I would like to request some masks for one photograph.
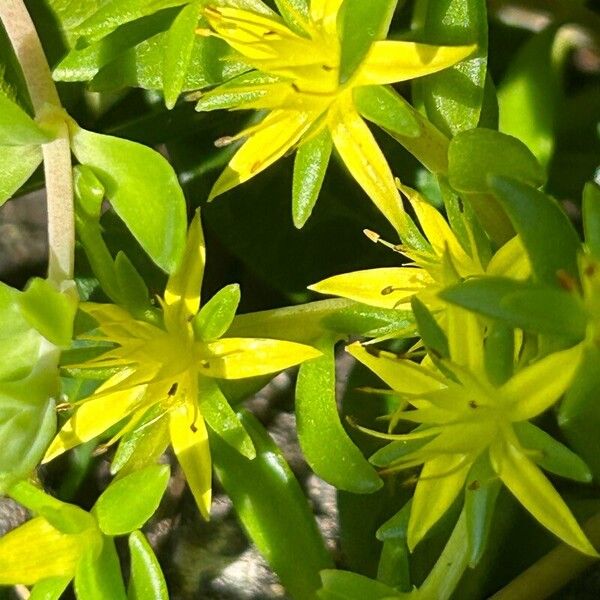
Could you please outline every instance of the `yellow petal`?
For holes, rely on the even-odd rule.
[[[205,352],[205,357],[199,369],[202,375],[219,378],[230,379],[238,379],[263,375],[274,373],[299,364],[307,360],[318,357],[322,354],[313,347],[293,342],[270,339],[248,338],[224,338],[217,341],[204,344]]]
[[[521,280],[527,279],[531,273],[531,267],[526,253],[519,236],[516,236],[507,242],[494,254],[487,267],[486,271],[487,275],[505,277]]]
[[[366,58],[357,73],[355,84],[360,86],[382,84],[389,84],[428,75],[450,67],[471,55],[476,48],[476,45],[462,46],[437,46],[405,41],[376,41],[372,45]]]
[[[197,313],[200,303],[200,295],[206,259],[206,251],[199,210],[197,211],[190,225],[182,261],[176,272],[170,276],[164,293],[165,305],[165,313],[174,307],[176,306],[182,320]]]
[[[0,538],[0,585],[12,585],[17,584],[32,585],[41,580],[52,577],[63,577],[72,578],[75,573],[79,559],[88,545],[94,542],[92,532],[88,531],[78,534],[65,534],[52,527],[43,517],[37,517],[16,528]]]
[[[559,400],[570,384],[579,366],[583,351],[583,343],[572,348],[551,354],[518,372],[499,389],[500,393],[510,407],[509,412],[509,418],[514,421],[528,420],[542,413]]]
[[[400,359],[389,353],[377,350],[375,354],[357,342],[346,347],[347,351],[359,361],[370,369],[388,385],[394,390],[411,394],[424,394],[445,387],[443,383],[434,373],[411,361],[404,359]]]
[[[212,474],[211,467],[211,460],[208,436],[204,419],[199,415],[192,402],[196,402],[196,398],[174,409],[169,414],[169,425],[171,441],[174,451],[187,479],[188,484],[203,517],[208,520],[210,515]]]
[[[420,268],[406,267],[398,267],[396,268],[382,268],[366,270],[343,274],[331,277],[308,287],[308,289],[324,294],[328,294],[342,297],[373,306],[389,309],[397,308],[401,303],[407,303],[414,294],[415,294],[434,282],[426,271]]]
[[[209,200],[229,190],[246,181],[264,170],[280,158],[297,143],[304,133],[316,119],[316,115],[301,111],[294,111],[274,110],[265,118],[257,129],[238,151],[234,156],[215,184],[209,196]]]
[[[412,551],[432,527],[448,510],[463,488],[470,468],[474,459],[466,455],[450,455],[442,455],[426,462],[419,477],[412,503],[407,534],[408,547]]]
[[[406,230],[406,221],[401,199],[395,184],[394,178],[386,159],[367,125],[355,110],[350,96],[346,94],[331,107],[329,117],[329,125],[335,146],[344,162],[352,175],[379,209],[390,222],[401,236]]]
[[[145,393],[146,386],[139,387],[101,396],[97,398],[93,397],[81,405],[72,417],[68,420],[52,442],[41,463],[48,462],[68,450],[82,443],[90,440],[98,436],[130,414],[137,408]]]
[[[98,325],[105,337],[117,341],[121,338],[126,339],[132,337],[143,339],[149,339],[156,334],[157,328],[145,322],[136,320],[127,311],[116,305],[85,302],[78,307],[83,311],[88,314],[97,321]],[[89,336],[80,336],[84,339],[89,339]]]
[[[490,456],[493,467],[507,487],[522,505],[545,527],[567,544],[585,554],[597,557],[597,553],[585,535],[568,507],[542,472],[517,445],[503,439],[494,444],[490,450]]]

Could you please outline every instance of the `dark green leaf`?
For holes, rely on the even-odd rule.
[[[0,145],[13,146],[22,146],[43,144],[51,139],[37,124],[20,106],[10,99],[0,89]]]
[[[577,296],[559,289],[536,285],[536,286],[508,279],[492,277],[474,278],[444,290],[440,295],[445,300],[486,316],[499,320],[514,327],[530,332],[565,336],[576,339],[582,339],[585,334],[587,319],[582,303]]]
[[[176,268],[182,255],[185,242],[187,223],[185,201],[174,170],[162,156],[148,147],[123,139],[98,134],[77,128],[72,133],[72,149],[78,160],[92,169],[104,188],[107,196],[116,212],[123,220],[144,249],[159,266],[169,273]]]
[[[419,333],[429,353],[438,358],[446,359],[450,358],[448,342],[447,336],[434,317],[424,304],[415,296],[411,300],[411,305]]]
[[[194,318],[192,324],[196,337],[203,341],[213,341],[223,336],[230,327],[233,321],[241,298],[240,289],[238,284],[230,284],[220,290],[205,304]]]
[[[516,138],[488,129],[476,129],[458,133],[449,146],[449,181],[453,188],[460,192],[489,192],[488,177],[492,175],[509,176],[514,179],[537,187],[541,186],[545,180],[544,170],[530,151],[523,143]]]
[[[382,541],[394,539],[398,539],[406,541],[407,537],[407,532],[410,515],[412,501],[410,499],[400,510],[383,524],[377,531],[377,538]]]
[[[333,146],[332,139],[328,129],[324,128],[321,133],[299,146],[295,157],[292,194],[292,211],[295,228],[302,228],[310,216],[312,212],[320,192],[330,159]]]
[[[398,589],[404,592],[411,592],[409,551],[405,539],[387,539],[383,544],[378,567],[377,578],[380,582]]]
[[[200,12],[203,0],[194,0],[184,7],[178,15],[166,34],[165,39],[162,80],[166,106],[170,109],[174,107],[179,95],[184,88],[186,76],[192,54]]]
[[[345,0],[341,10],[341,51],[339,80],[343,85],[350,79],[365,57],[374,41],[385,39],[397,4],[397,0],[376,0],[368,3],[363,0]]]
[[[465,487],[465,503],[464,507],[469,551],[469,564],[472,569],[479,563],[488,543],[492,520],[497,498],[502,485],[500,480],[492,470],[487,454],[483,454],[474,464],[468,475]]]
[[[407,137],[418,137],[422,131],[418,122],[404,99],[390,86],[364,86],[355,89],[353,93],[355,106],[362,116],[378,125],[391,133]]]
[[[97,557],[91,549],[85,553],[78,564],[74,582],[75,591],[77,598],[88,600],[126,600],[126,594],[118,557],[113,539],[104,537],[101,552]]]
[[[97,519],[100,529],[107,535],[113,536],[126,534],[141,527],[156,511],[168,483],[170,471],[167,465],[152,465],[113,482],[101,495],[94,506],[93,511]]]
[[[128,588],[127,600],[168,600],[169,596],[165,580],[157,559],[142,531],[135,531],[130,534],[128,541],[131,559],[131,573]]]
[[[595,258],[600,259],[600,186],[595,182],[588,182],[584,187],[582,207],[584,231],[585,233],[585,242],[588,249]]]
[[[539,466],[556,475],[588,484],[592,479],[592,475],[588,467],[580,457],[540,428],[524,420],[513,425],[520,442],[526,450],[533,451],[532,458]]]
[[[492,176],[489,182],[494,194],[510,218],[524,245],[531,262],[533,272],[539,281],[556,286],[561,275],[565,275],[577,281],[578,275],[577,256],[581,247],[580,240],[567,215],[553,198],[523,183],[510,178]]]
[[[257,452],[256,459],[247,460],[217,436],[211,436],[211,448],[216,474],[232,501],[238,516],[249,536],[277,574],[291,597],[297,600],[313,600],[319,584],[319,571],[331,567],[331,559],[328,555],[310,509],[298,483],[277,447],[262,426],[248,412],[241,412],[240,416],[242,424],[251,437]]]
[[[40,146],[0,146],[0,206],[14,195],[19,189],[31,176],[42,161],[42,152]]]
[[[484,356],[486,372],[489,380],[494,386],[499,386],[506,382],[512,375],[514,367],[515,347],[514,332],[512,328],[503,323],[495,321],[488,324],[485,340],[484,351]]]
[[[296,391],[296,410],[298,438],[306,460],[316,474],[338,488],[356,493],[372,493],[381,487],[382,483],[377,474],[348,436],[341,423],[337,409],[335,371],[335,361],[332,340],[323,339],[318,346],[324,356],[306,362],[301,365],[298,377]]]

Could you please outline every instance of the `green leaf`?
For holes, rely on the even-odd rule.
[[[442,2],[427,2],[425,8],[423,33],[431,43],[451,45],[478,44],[478,51],[468,59],[453,67],[418,80],[414,84],[424,102],[427,116],[436,127],[450,137],[461,131],[476,128],[479,122],[483,103],[487,69],[487,38],[488,26],[486,4],[485,0],[446,0]]]
[[[513,374],[515,358],[515,335],[513,329],[505,324],[494,321],[488,324],[486,334],[484,348],[484,358],[486,371],[489,381],[495,386],[499,386],[506,382]]]
[[[24,292],[19,297],[19,306],[23,315],[30,325],[48,340],[58,347],[69,347],[73,336],[73,324],[77,307],[77,299],[68,294],[57,291],[54,285],[46,279],[34,278],[28,284]]]
[[[410,554],[405,540],[399,539],[389,539],[384,542],[379,561],[377,575],[377,580],[385,584],[396,588],[404,592],[410,592],[411,588],[410,577],[410,564],[409,560]]]
[[[101,495],[94,506],[93,511],[97,519],[100,529],[107,535],[113,536],[126,534],[141,527],[156,511],[168,483],[170,471],[167,465],[152,465],[113,482]]]
[[[165,580],[157,559],[144,534],[140,531],[135,531],[130,534],[128,541],[131,559],[131,572],[127,594],[128,600],[168,600],[169,596]]]
[[[247,460],[217,436],[211,436],[211,450],[216,474],[232,502],[244,529],[279,577],[290,596],[297,600],[313,600],[319,584],[319,571],[333,565],[326,550],[311,511],[298,483],[278,448],[258,421],[248,413],[244,411],[239,414],[242,424],[250,436],[256,449],[256,459]]]
[[[552,24],[540,33],[532,35],[530,39],[523,44],[509,64],[507,72],[498,90],[498,97],[500,108],[499,126],[501,131],[516,137],[526,144],[544,167],[548,165],[554,150],[558,112],[563,96],[561,88],[562,70],[561,62],[565,55],[554,52],[557,30],[559,26]]]
[[[582,304],[577,296],[562,290],[545,286],[533,285],[504,278],[484,277],[470,279],[460,284],[447,288],[440,293],[440,297],[447,301],[483,315],[499,320],[516,328],[520,328],[529,332],[565,336],[576,340],[584,338],[587,319]]]
[[[409,500],[400,510],[379,527],[376,534],[378,540],[384,541],[394,539],[407,540],[408,522],[409,522],[412,500]]]
[[[375,2],[366,2],[362,0],[345,0],[342,7],[340,28],[341,32],[341,49],[339,82],[343,85],[350,79],[366,56],[373,42],[377,40],[385,39],[397,4],[397,0],[379,0]]]
[[[309,11],[308,0],[275,0],[275,3],[280,13],[289,27],[294,31],[300,35],[306,35],[305,27],[309,17]]]
[[[75,593],[78,598],[88,600],[126,600],[127,598],[120,568],[119,558],[117,554],[114,541],[110,538],[104,537],[102,541],[102,548],[100,554],[96,556],[96,552],[86,551],[79,562],[74,582]]]
[[[394,589],[384,584],[355,573],[337,570],[324,570],[321,574],[323,586],[318,593],[318,597],[322,600],[368,600],[388,600],[396,598],[409,598],[408,594],[400,594]]]
[[[509,176],[514,179],[529,184],[534,187],[540,187],[545,181],[545,175],[544,170],[529,149],[519,139],[488,129],[480,128],[459,133],[451,142],[449,149],[449,181],[453,188],[460,192],[489,192],[488,179],[489,175]]]
[[[183,253],[187,227],[185,200],[174,170],[162,156],[148,147],[126,140],[90,132],[77,127],[72,133],[72,150],[79,161],[91,168],[105,189],[106,195],[116,212],[155,263],[169,273],[176,269]]]
[[[298,436],[301,448],[308,463],[318,476],[340,489],[356,493],[371,493],[382,487],[382,482],[378,475],[349,437],[341,424],[337,408],[336,396],[335,363],[333,341],[325,339],[316,346],[323,352],[323,356],[313,359],[302,364],[299,371],[296,390],[296,412]]]
[[[537,280],[556,287],[560,275],[565,274],[576,282],[578,278],[577,256],[581,247],[579,237],[568,217],[555,200],[549,196],[523,183],[507,177],[492,176],[489,182],[494,194],[510,218],[523,243],[530,260],[533,271]]]
[[[600,186],[595,182],[587,182],[584,188],[582,207],[582,211],[585,240],[586,245],[591,254],[600,260]]]
[[[70,578],[66,577],[53,577],[51,578],[45,579],[34,585],[28,600],[59,600],[70,582]]]
[[[513,423],[514,429],[521,444],[527,450],[533,451],[532,456],[533,460],[544,469],[554,474],[580,482],[589,483],[592,479],[592,475],[588,467],[580,457],[540,428],[526,421]]]
[[[431,441],[431,438],[420,438],[422,439],[404,440],[399,440],[393,441],[375,452],[369,459],[370,463],[377,467],[385,467],[392,466],[394,462],[416,451]]]
[[[13,196],[30,177],[40,164],[42,160],[42,152],[40,146],[0,146],[0,206]]]
[[[228,444],[248,459],[254,459],[256,452],[251,439],[234,411],[214,380],[204,377],[199,379],[199,407],[202,415],[211,429],[216,433]]]
[[[196,338],[204,341],[213,341],[221,338],[230,327],[234,318],[241,298],[240,289],[238,284],[230,284],[220,290],[205,304],[194,318],[192,324]]]
[[[114,270],[119,291],[119,298],[120,302],[132,315],[142,317],[148,312],[152,310],[152,306],[148,288],[144,280],[125,253],[119,252],[116,257],[114,264]]]
[[[450,355],[447,336],[434,317],[424,304],[415,296],[411,300],[411,306],[415,317],[418,330],[421,337],[429,353],[438,358],[449,359]]]
[[[469,567],[475,568],[484,554],[489,538],[493,515],[498,494],[502,486],[500,481],[492,469],[487,453],[481,456],[474,464],[469,473],[465,486],[465,501],[464,508],[469,549]]]
[[[0,145],[13,146],[23,146],[43,144],[47,142],[51,139],[21,107],[10,99],[0,90]]]
[[[419,124],[406,102],[391,86],[365,86],[354,89],[353,93],[355,106],[362,116],[378,125],[391,133],[412,138],[420,136],[421,130]]]
[[[301,229],[309,219],[321,190],[332,152],[333,144],[328,128],[324,128],[322,132],[300,145],[297,151],[294,164],[292,196],[292,211],[295,228]]]
[[[164,55],[162,67],[162,76],[165,104],[169,109],[173,108],[184,86],[187,72],[191,58],[202,4],[204,0],[196,0],[191,2],[181,10],[166,34],[165,38]]]

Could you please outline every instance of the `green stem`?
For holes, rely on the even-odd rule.
[[[442,553],[431,571],[421,586],[414,594],[415,600],[426,600],[430,599],[443,600],[449,600],[468,565],[469,559],[469,547],[467,536],[466,516],[464,508]]]
[[[560,590],[571,580],[575,578],[598,559],[580,553],[565,544],[561,544],[534,564],[489,599],[492,600],[542,600],[549,597]],[[597,547],[600,543],[600,512],[586,522],[584,530],[592,543]]]
[[[63,111],[42,46],[31,18],[22,0],[0,0],[0,17],[21,66],[35,113],[37,119],[52,127],[56,138],[42,146],[47,198],[49,251],[48,268],[48,278],[60,288],[70,287],[74,268],[74,235],[73,194],[70,145],[67,125],[62,117]]]

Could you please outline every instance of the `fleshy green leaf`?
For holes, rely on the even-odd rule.
[[[30,177],[42,161],[42,154],[40,146],[0,146],[0,206],[7,200],[11,198]]]
[[[152,465],[113,482],[102,494],[98,499],[93,509],[100,528],[105,534],[113,536],[126,534],[141,527],[156,511],[168,483],[170,470],[167,465]]]
[[[0,90],[0,145],[13,146],[23,146],[43,144],[51,139],[37,124],[20,106],[10,99]]]
[[[558,283],[558,278],[563,274],[577,282],[578,275],[577,256],[581,246],[579,238],[568,217],[554,199],[526,184],[507,177],[492,176],[488,182],[497,198],[510,218],[523,243],[530,260],[533,272],[538,280],[554,286]]]
[[[362,0],[345,0],[341,13],[341,24],[337,25],[341,28],[341,51],[339,80],[341,84],[346,83],[352,76],[367,54],[373,42],[377,40],[385,39],[397,4],[397,0],[380,0],[376,2],[366,2]]]
[[[59,600],[70,581],[70,577],[52,577],[41,581],[32,588],[29,600]]]
[[[341,424],[337,408],[335,377],[335,362],[332,341],[323,340],[320,346],[325,354],[302,365],[299,372],[296,390],[296,411],[298,436],[305,458],[316,474],[338,488],[356,493],[371,493],[380,488],[382,483],[375,471],[352,442]]]
[[[166,106],[170,109],[174,107],[178,97],[183,89],[196,35],[202,0],[194,0],[182,9],[169,29],[165,37],[164,56],[162,67],[162,80]]]
[[[600,259],[600,186],[595,182],[588,182],[584,188],[582,208],[585,237],[585,241],[588,249],[597,259]]]
[[[323,586],[318,593],[318,597],[322,600],[368,600],[388,600],[398,598],[408,597],[408,595],[399,594],[396,590],[382,583],[352,572],[337,570],[324,570],[321,574]]]
[[[313,600],[319,584],[319,571],[331,567],[331,560],[325,548],[311,511],[299,485],[276,445],[258,421],[247,412],[241,412],[240,416],[242,424],[252,439],[257,454],[254,460],[246,459],[217,436],[210,437],[215,470],[225,490],[231,499],[239,518],[249,536],[277,574],[290,596],[298,600]]]
[[[129,535],[128,542],[131,558],[131,572],[127,594],[128,600],[168,600],[169,596],[165,580],[158,561],[142,531],[134,531]]]
[[[484,349],[484,357],[486,372],[489,380],[493,385],[498,386],[504,383],[512,376],[514,367],[515,347],[515,335],[513,329],[503,323],[495,322],[488,324],[486,333]]]
[[[489,192],[487,177],[491,175],[509,176],[514,179],[535,187],[541,186],[545,181],[545,175],[544,170],[529,149],[517,138],[488,129],[479,128],[459,133],[451,142],[449,149],[449,181],[453,188],[460,192]]]
[[[333,146],[332,139],[328,129],[324,128],[322,132],[299,146],[295,157],[292,194],[292,209],[294,225],[299,229],[303,227],[311,214],[320,192],[330,159]]]
[[[125,253],[119,251],[114,262],[114,270],[119,291],[119,299],[121,304],[134,316],[141,315],[152,309],[148,288],[144,280],[129,259]]]
[[[208,378],[200,378],[198,383],[199,405],[200,411],[210,428],[218,434],[222,439],[248,459],[252,459],[257,455],[252,441],[240,421],[216,383]]]
[[[192,323],[196,337],[203,341],[213,341],[218,339],[223,336],[230,327],[236,313],[241,297],[239,284],[230,284],[220,290],[205,304],[194,318]]]
[[[92,169],[102,184],[113,207],[151,258],[165,271],[170,272],[176,268],[183,253],[187,223],[184,197],[173,169],[161,155],[148,147],[123,139],[93,133],[77,127],[72,133],[72,149],[78,160]]]
[[[450,356],[447,336],[434,317],[424,304],[416,297],[416,296],[411,299],[411,304],[415,317],[420,335],[429,353],[439,358],[448,359]]]
[[[77,598],[84,598],[88,600],[127,600],[125,588],[120,568],[119,558],[117,554],[114,541],[110,538],[104,537],[102,541],[102,547],[100,553],[85,551],[79,562],[75,576],[74,587]]]
[[[545,470],[557,475],[588,484],[592,479],[592,475],[588,467],[580,457],[540,428],[526,421],[514,423],[514,428],[521,445],[528,450],[533,450],[532,459]]]

